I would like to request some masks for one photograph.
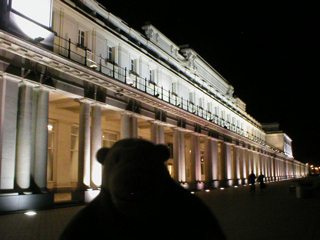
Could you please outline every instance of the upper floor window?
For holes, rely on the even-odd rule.
[[[107,49],[107,60],[110,61],[114,61],[114,59],[113,54],[114,56],[113,52],[113,48],[108,46]]]
[[[138,66],[137,66],[138,64],[137,59],[131,59],[130,62],[130,72],[134,74],[138,75],[137,69],[138,71]]]
[[[149,73],[149,83],[156,84],[155,70],[150,70]]]
[[[178,82],[173,82],[172,85],[172,94],[178,96],[178,89],[179,91],[178,86]]]
[[[85,32],[83,30],[79,29],[78,36],[78,47],[85,48]]]

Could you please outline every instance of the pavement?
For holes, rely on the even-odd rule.
[[[320,196],[311,196],[304,198],[297,198],[293,191],[289,191],[290,187],[295,184],[291,179],[286,181],[267,183],[267,188],[261,192],[257,184],[255,193],[250,192],[249,186],[240,186],[237,188],[230,187],[223,190],[212,190],[209,192],[201,191],[196,193],[210,208],[214,213],[227,237],[230,240],[288,240],[316,240],[320,239]],[[0,239],[7,240],[21,239],[25,240],[34,239],[56,240],[65,226],[76,213],[84,207],[82,206],[67,206],[47,210],[37,211],[37,214],[33,216],[28,216],[21,212],[0,215]]]

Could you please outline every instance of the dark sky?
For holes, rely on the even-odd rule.
[[[234,86],[236,95],[242,99],[247,105],[247,112],[261,123],[270,122],[279,122],[282,130],[288,134],[293,141],[293,153],[295,158],[303,162],[320,165],[320,156],[318,136],[320,132],[320,117],[317,116],[319,107],[317,78],[316,72],[316,59],[319,63],[318,31],[320,19],[315,2],[311,1],[273,0],[266,1],[258,0],[251,1],[245,0],[177,1],[129,0],[97,0],[111,12],[121,18],[136,30],[143,32],[141,28],[145,22],[149,21],[172,41],[178,45],[188,44]]]

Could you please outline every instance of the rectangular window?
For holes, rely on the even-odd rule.
[[[105,132],[107,131],[103,132],[102,141],[102,142],[103,147],[108,147],[108,148],[112,147],[115,142],[117,142],[119,137],[117,133],[115,133]]]
[[[190,92],[189,95],[189,101],[191,104],[195,104],[195,92]]]
[[[131,72],[135,72],[135,61],[132,59],[131,58],[130,65],[130,70]]]
[[[150,70],[149,73],[149,82],[153,84],[156,84],[155,71],[156,70]]]
[[[78,47],[85,48],[85,32],[83,30],[79,29],[78,36]]]
[[[172,94],[178,96],[178,82],[173,82],[172,85]]]
[[[202,109],[204,108],[204,99],[203,98],[199,98],[199,108]]]
[[[108,46],[107,49],[107,60],[113,62],[114,60],[113,48]]]
[[[139,75],[138,70],[138,60],[136,59],[130,59],[130,73],[134,74],[135,75]]]

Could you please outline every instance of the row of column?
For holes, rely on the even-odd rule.
[[[100,187],[102,178],[101,174],[102,172],[101,165],[96,160],[96,153],[102,146],[102,139],[101,141],[102,131],[101,122],[102,114],[100,105],[87,100],[79,100],[80,105],[79,124],[79,143],[78,176],[78,183],[77,190],[86,190],[89,188],[96,189]],[[138,137],[137,117],[133,114],[123,112],[121,115],[121,120],[120,139],[129,138],[134,138]],[[151,140],[157,144],[164,143],[164,127],[154,120],[151,127]]]
[[[0,150],[0,167],[1,171],[0,178],[0,190],[21,192],[27,194],[35,192],[47,192],[47,181],[46,177],[47,169],[47,141],[48,135],[47,131],[48,119],[48,114],[49,94],[48,90],[42,87],[36,87],[30,86],[23,82],[19,83],[15,81],[2,78],[0,82],[1,99],[1,120],[0,125],[1,129]]]
[[[227,142],[196,133],[191,133],[190,146],[190,168],[189,177],[186,176],[186,168],[185,134],[183,130],[177,128],[173,130],[173,147],[174,169],[174,179],[192,189],[202,189],[208,187],[230,186],[242,184],[246,184],[248,175],[253,172],[257,175],[264,174],[266,181],[279,180],[290,177],[307,175],[306,173],[300,174],[294,169],[294,165],[291,161],[273,156]],[[200,141],[200,137],[204,138],[204,152],[203,156],[204,168],[204,174],[202,174],[201,166]],[[304,169],[303,165],[300,169]]]
[[[47,154],[49,91],[42,87],[33,87],[26,84],[1,79],[0,86],[1,100],[0,123],[1,131],[0,152],[1,160],[0,189],[17,189],[26,193],[37,191],[46,192]],[[245,183],[247,177],[252,171],[258,174],[262,173],[270,180],[278,180],[285,177],[306,175],[299,164],[275,157],[230,143],[196,133],[191,133],[190,148],[190,162],[188,178],[186,168],[185,132],[180,128],[173,128],[173,160],[174,178],[177,182],[186,183],[192,188],[216,187],[223,185],[236,185]],[[79,131],[78,190],[84,190],[90,188],[97,189],[101,183],[101,165],[96,162],[95,155],[102,144],[101,138],[102,134],[101,121],[102,114],[100,105],[87,100],[80,101]],[[121,115],[121,123],[120,138],[138,137],[137,117],[133,114],[128,114],[126,112]],[[157,143],[165,143],[164,126],[159,121],[153,121],[151,127],[151,141]],[[203,164],[201,161],[200,138],[204,138],[204,145]],[[204,164],[204,178],[201,169]]]

